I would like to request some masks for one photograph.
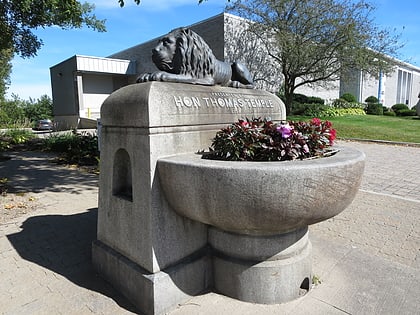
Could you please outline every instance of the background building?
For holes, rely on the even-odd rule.
[[[95,126],[100,113],[100,106],[107,96],[120,87],[134,83],[138,74],[157,70],[151,59],[151,51],[160,38],[156,38],[146,42],[123,50],[105,58],[84,56],[74,56],[50,68],[55,121],[61,129]],[[273,61],[269,59],[258,41],[245,31],[244,22],[242,18],[227,13],[223,13],[189,26],[194,31],[204,39],[213,51],[214,55],[220,60],[233,61],[240,61],[245,64],[253,75],[258,88],[264,89],[274,93],[278,91],[282,83],[282,79]],[[394,72],[387,76],[380,75],[378,79],[365,75],[361,71],[356,71],[344,80],[338,80],[327,88],[318,86],[305,86],[298,88],[295,92],[311,96],[316,96],[327,100],[333,100],[345,93],[352,93],[361,103],[369,96],[377,96],[384,106],[390,107],[397,103],[407,104],[410,108],[417,103],[420,90],[420,68],[400,61]]]

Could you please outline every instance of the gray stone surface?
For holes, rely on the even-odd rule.
[[[210,228],[209,243],[213,249],[214,291],[244,301],[265,304],[275,304],[287,302],[306,294],[309,290],[312,277],[312,255],[311,244],[308,238],[308,229],[304,228],[297,231],[274,236],[260,236],[242,235],[224,232],[214,228]]]
[[[178,306],[170,315],[295,314],[417,314],[419,309],[420,283],[420,196],[420,177],[416,171],[420,157],[420,148],[355,142],[345,143],[363,151],[367,157],[361,189],[348,209],[331,220],[310,227],[311,239],[313,247],[313,271],[322,282],[302,298],[288,303],[273,305],[261,305],[238,301],[216,293],[201,294]],[[92,175],[50,163],[45,154],[37,152],[16,152],[11,160],[0,162],[0,177],[7,177],[29,195],[36,198],[38,205],[36,210],[0,224],[0,314],[100,314],[111,315],[134,314],[138,312],[106,282],[94,273],[90,256],[91,242],[96,237],[97,178]],[[0,208],[10,201],[1,196]]]
[[[243,162],[202,159],[198,154],[182,154],[158,159],[158,167],[160,182],[168,202],[176,212],[189,218],[224,230],[242,234],[253,234],[264,235],[285,233],[329,218],[343,211],[352,201],[361,183],[364,166],[364,153],[343,146],[338,153],[328,158],[280,162]]]
[[[174,83],[150,82],[146,83],[130,85],[122,88],[113,93],[104,103],[101,109],[101,121],[103,126],[117,126],[147,128],[165,127],[168,132],[170,127],[186,128],[190,125],[190,130],[197,130],[201,125],[201,129],[213,124],[229,124],[242,117],[270,117],[274,120],[281,120],[286,118],[285,107],[281,100],[273,94],[261,90],[228,88],[219,86],[208,87],[188,84]]]
[[[211,138],[221,125],[233,122],[244,116],[267,117],[277,120],[285,119],[285,107],[281,100],[272,94],[256,90],[224,88],[219,86],[209,87],[176,83],[148,82],[124,87],[111,95],[104,103],[101,109],[101,143],[100,178],[97,243],[94,247],[93,262],[97,269],[141,310],[147,314],[160,314],[184,299],[185,295],[208,289],[209,283],[205,280],[209,275],[208,267],[199,269],[191,262],[184,261],[197,254],[207,245],[207,226],[179,215],[170,208],[161,191],[161,183],[156,171],[156,164],[160,157],[194,151],[209,147]],[[165,287],[166,278],[157,276],[168,272],[167,268],[181,265],[188,265],[182,270],[191,270],[191,278],[170,276],[175,285],[169,288]],[[151,284],[146,278],[146,272],[156,275]],[[123,256],[125,260],[115,259],[113,251]],[[138,279],[135,285],[125,285],[134,279]],[[139,290],[146,293],[142,296],[137,295]],[[146,270],[138,273],[139,268]]]

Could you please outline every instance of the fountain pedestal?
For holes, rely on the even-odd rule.
[[[312,269],[311,244],[308,237],[308,228],[305,227],[292,232],[276,235],[263,236],[249,235],[242,235],[225,232],[214,228],[209,228],[209,243],[213,250],[213,259],[214,287],[217,292],[240,300],[254,303],[271,304],[283,303],[297,298],[307,292],[310,288]]]
[[[101,145],[98,226],[97,239],[93,244],[92,254],[94,267],[144,314],[163,314],[185,301],[191,296],[213,287],[213,263],[208,238],[208,225],[175,212],[163,193],[161,179],[156,170],[156,165],[161,158],[208,148],[216,131],[242,117],[270,117],[274,120],[285,120],[285,106],[276,96],[263,91],[226,88],[218,86],[209,87],[177,83],[148,82],[125,87],[113,93],[104,103],[101,109]]]

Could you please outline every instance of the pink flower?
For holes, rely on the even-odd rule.
[[[321,120],[318,118],[313,118],[311,121],[311,123],[317,126],[320,126],[321,124]]]
[[[279,124],[281,125],[277,127],[276,130],[282,134],[282,138],[286,139],[290,137],[292,135],[293,131],[293,127],[290,126],[289,123],[285,123],[287,124]]]
[[[331,128],[332,127],[332,123],[330,121],[326,120],[324,123],[326,128]]]
[[[334,140],[336,139],[336,131],[335,129],[331,129],[330,131],[329,138],[330,145],[332,145]]]
[[[248,122],[243,120],[239,120],[240,125],[245,128],[248,127],[249,127],[249,123]]]

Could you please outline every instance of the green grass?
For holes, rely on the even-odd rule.
[[[420,143],[420,117],[395,117],[387,116],[365,115],[359,116],[348,116],[321,118],[324,120],[328,120],[332,122],[334,127],[337,131],[338,138],[345,139],[358,138],[356,139],[378,140],[415,143]],[[291,116],[286,119],[289,120],[309,120],[311,117]]]

